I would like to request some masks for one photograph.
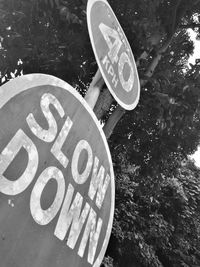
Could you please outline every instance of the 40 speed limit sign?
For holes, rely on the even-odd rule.
[[[41,74],[24,75],[11,81],[0,87],[0,220],[0,267],[7,267],[88,267],[92,266],[99,267],[103,258],[110,236],[114,211],[114,177],[111,157],[105,136],[94,114],[83,98],[70,85],[59,79],[52,76]]]
[[[114,13],[106,0],[88,0],[87,11],[87,20],[90,38],[96,59],[102,75],[108,88],[115,99],[122,107],[128,110],[134,109],[138,103],[140,94],[140,85],[136,65],[131,48],[123,31]]]

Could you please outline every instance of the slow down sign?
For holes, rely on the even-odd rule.
[[[1,267],[13,266],[18,267],[57,267],[99,266],[103,258],[110,236],[114,210],[114,178],[110,152],[104,135],[93,113],[83,98],[69,85],[61,80],[49,75],[33,74],[14,79],[0,88],[0,222],[0,262]]]

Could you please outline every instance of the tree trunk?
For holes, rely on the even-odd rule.
[[[104,127],[104,131],[107,138],[108,140],[111,135],[116,125],[124,114],[126,112],[122,107],[118,106],[117,107],[111,115],[108,120],[105,126]],[[157,53],[149,65],[145,73],[145,76],[149,78],[153,75],[154,71],[162,57],[162,54],[166,51],[170,44],[173,36],[170,37],[172,38],[167,39],[165,43],[163,45],[157,52]],[[146,82],[145,80],[140,80],[141,87],[142,86],[144,86]]]

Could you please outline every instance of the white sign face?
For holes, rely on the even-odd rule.
[[[103,0],[89,0],[87,8],[87,18],[89,33],[92,45],[99,68],[109,90],[118,103],[124,108],[128,110],[134,109],[138,103],[140,94],[140,85],[135,61],[129,43],[119,23],[107,1]]]
[[[20,267],[63,267],[70,266],[77,267],[100,266],[110,237],[114,211],[114,176],[111,157],[105,136],[94,114],[85,101],[71,86],[63,81],[52,76],[41,74],[32,74],[17,78],[0,87],[0,205],[0,248],[1,267],[15,266]]]

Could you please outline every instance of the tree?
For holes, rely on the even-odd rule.
[[[94,110],[98,118],[105,124],[104,130],[108,138],[115,168],[116,182],[116,206],[113,232],[104,265],[117,266],[151,266],[199,266],[199,214],[198,210],[199,200],[199,170],[190,162],[183,166],[183,161],[187,159],[188,154],[194,152],[199,142],[200,123],[199,118],[199,71],[200,67],[198,59],[195,65],[188,67],[187,60],[193,52],[193,44],[188,35],[187,28],[193,28],[199,37],[200,1],[174,0],[154,0],[148,1],[142,0],[128,1],[109,0],[126,34],[132,48],[137,63],[141,86],[141,94],[140,103],[134,111],[127,112],[117,105],[104,84]],[[0,56],[1,84],[15,76],[28,73],[39,72],[52,74],[70,83],[84,96],[97,68],[87,31],[85,10],[87,1],[83,0],[64,1],[52,0],[0,0]]]

